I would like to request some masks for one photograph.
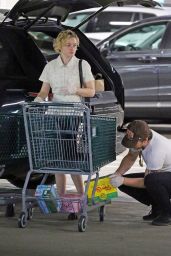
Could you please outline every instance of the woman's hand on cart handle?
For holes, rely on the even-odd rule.
[[[34,100],[34,102],[38,102],[39,103],[44,101],[41,97],[37,96]]]

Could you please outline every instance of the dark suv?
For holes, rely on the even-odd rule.
[[[151,18],[138,22],[119,31],[97,45],[101,51],[108,60],[116,69],[121,76],[124,84],[125,94],[125,120],[130,121],[138,118],[153,121],[159,121],[164,123],[169,122],[170,124],[171,116],[171,48],[171,15]]]
[[[87,37],[77,28],[72,28],[61,24],[67,17],[72,12],[94,7],[102,7],[101,10],[112,1],[108,0],[96,0],[98,1],[89,0],[85,1],[81,0],[20,0],[7,15],[5,19],[0,24],[0,176],[7,179],[13,184],[22,188],[27,173],[29,169],[27,150],[22,111],[22,103],[32,101],[39,91],[41,86],[39,77],[47,61],[54,59],[58,56],[51,50],[47,54],[41,49],[47,49],[45,43],[41,39],[41,35],[55,39],[59,32],[68,28],[74,30],[80,38],[80,46],[77,52],[77,57],[83,59],[87,60],[90,64],[94,75],[100,73],[105,83],[105,88],[104,92],[97,92],[94,98],[89,99],[88,104],[91,109],[92,114],[99,115],[108,114],[117,118],[117,127],[121,127],[124,119],[124,91],[122,81],[116,70],[111,66],[107,60],[102,57],[99,51]],[[41,180],[41,175],[35,174],[30,180],[29,187],[35,187]],[[152,4],[153,0],[132,0],[133,3],[148,3]],[[125,0],[114,1],[120,5],[126,2]],[[49,177],[48,182],[52,182],[53,177]]]
[[[55,38],[60,31],[69,28],[61,26],[61,21],[64,21],[68,14],[71,12],[93,7],[99,7],[101,2],[106,1],[84,1],[80,0],[76,1],[50,0],[20,0],[7,15],[5,20],[1,22],[0,27],[0,120],[0,169],[1,178],[6,178],[13,184],[22,188],[26,174],[29,169],[27,150],[22,112],[22,107],[21,103],[32,101],[40,89],[41,84],[39,80],[39,77],[47,61],[56,58],[56,54],[49,55],[47,60],[44,56],[30,34],[33,32],[41,32]],[[101,55],[97,49],[79,30],[75,29],[80,39],[80,46],[77,52],[77,57],[87,60],[91,65],[93,74],[101,73],[105,83],[105,91],[97,94],[88,102],[93,114],[102,114],[107,113],[113,116],[117,117],[117,125],[121,126],[123,121],[124,95],[122,82],[119,75]],[[30,182],[30,187],[35,187],[40,181],[42,175],[34,175]],[[49,182],[52,182],[53,177],[49,177]]]

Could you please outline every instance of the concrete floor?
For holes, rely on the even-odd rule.
[[[41,214],[38,208],[35,209],[33,218],[25,229],[19,229],[17,226],[18,217],[21,210],[20,204],[16,206],[16,216],[12,218],[8,218],[4,217],[5,207],[0,206],[0,256],[33,256],[64,256],[76,255],[83,256],[105,256],[162,256],[171,256],[171,245],[170,241],[171,231],[171,226],[161,227],[152,226],[151,223],[142,221],[142,216],[148,212],[149,208],[137,202],[124,194],[119,192],[119,197],[112,202],[112,204],[106,206],[106,214],[104,222],[99,222],[99,218],[97,209],[88,213],[88,222],[86,232],[82,233],[78,232],[78,221],[67,221],[67,215],[57,214],[45,215]],[[100,174],[102,176],[114,172],[117,168],[120,162],[126,153],[126,151],[117,157],[116,161],[101,169]],[[140,167],[137,160],[130,172],[144,171],[145,167]],[[0,185],[3,190],[4,186],[6,189],[13,188],[6,180],[0,180]],[[69,176],[68,181],[68,189],[73,190],[73,185]]]
[[[95,256],[99,255],[114,256],[162,256],[160,255],[170,256],[171,245],[170,242],[171,226],[163,227],[159,227],[153,226],[149,223],[142,220],[142,216],[147,213],[147,208],[139,203],[123,198],[119,198],[106,207],[106,214],[104,222],[99,222],[98,212],[97,209],[89,213],[88,224],[85,232],[83,233],[78,232],[78,221],[67,221],[67,215],[61,214],[42,215],[36,207],[33,218],[25,229],[21,229],[17,227],[17,220],[19,212],[16,207],[16,217],[10,218],[4,217],[4,212],[2,206],[0,212],[0,255],[7,256],[24,256],[30,255],[43,256],[64,256],[76,255],[86,256],[90,255]]]

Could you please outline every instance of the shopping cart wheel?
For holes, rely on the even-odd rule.
[[[25,212],[21,212],[21,213],[18,219],[18,227],[21,228],[25,228],[27,224],[26,212],[25,214]]]
[[[80,217],[78,221],[78,231],[81,232],[85,232],[86,228],[86,217],[84,216],[80,216]]]
[[[103,222],[104,220],[105,211],[105,207],[103,206],[102,205],[99,209],[99,218],[100,222]]]
[[[5,217],[14,217],[15,215],[15,204],[9,203],[6,208]]]
[[[31,207],[30,206],[27,210],[27,220],[31,220],[33,217],[33,208]]]

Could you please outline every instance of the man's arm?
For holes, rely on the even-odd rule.
[[[124,177],[123,184],[124,185],[137,188],[145,188],[144,182],[144,178],[130,178]]]
[[[144,178],[135,178],[123,177],[122,175],[128,171],[132,166],[135,162],[139,154],[139,152],[137,151],[135,152],[129,151],[127,155],[125,156],[121,162],[119,167],[116,171],[115,173],[110,176],[111,182],[110,180],[111,184],[115,187],[118,187],[122,185],[124,185],[132,187],[141,188],[145,188],[144,183]]]
[[[122,175],[128,171],[132,166],[135,162],[139,154],[139,152],[133,152],[129,150],[128,154],[123,158],[120,164],[120,165],[116,171],[115,174]]]

